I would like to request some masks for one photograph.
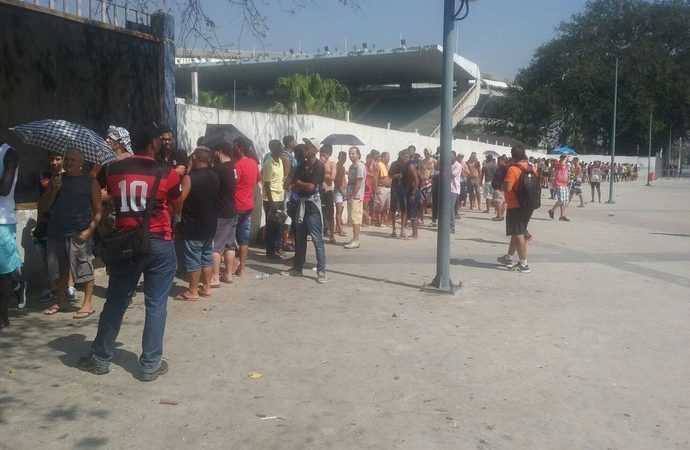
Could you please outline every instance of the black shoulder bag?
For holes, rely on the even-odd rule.
[[[133,263],[149,253],[150,249],[150,218],[152,214],[153,203],[155,203],[163,168],[159,168],[154,182],[152,194],[147,200],[144,219],[137,227],[130,229],[118,231],[110,235],[106,236],[102,239],[101,257],[106,266],[125,263]]]

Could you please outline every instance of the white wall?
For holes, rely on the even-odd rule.
[[[194,148],[197,138],[204,135],[206,124],[232,124],[248,136],[254,143],[260,155],[268,149],[268,142],[273,139],[279,139],[288,134],[296,137],[300,143],[303,137],[323,139],[327,136],[334,133],[355,135],[367,145],[360,147],[364,156],[372,149],[390,152],[393,160],[397,152],[414,144],[420,154],[425,147],[434,153],[440,142],[439,138],[426,137],[415,133],[391,130],[311,115],[285,115],[251,112],[221,110],[184,104],[178,100],[177,108],[178,130],[178,146],[189,151]],[[474,151],[480,155],[489,150],[509,154],[509,147],[467,140],[454,140],[452,149],[467,156]],[[335,146],[334,154],[341,150],[348,151],[345,147],[341,149]]]

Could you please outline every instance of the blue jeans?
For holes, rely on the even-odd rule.
[[[325,250],[322,238],[323,230],[323,225],[322,218],[317,206],[312,202],[305,202],[305,211],[303,221],[300,223],[294,222],[296,227],[295,240],[295,256],[293,265],[293,269],[298,272],[301,272],[305,263],[307,244],[307,233],[311,236],[315,250],[317,262],[317,272],[325,272],[326,262]]]
[[[166,321],[168,296],[176,270],[176,258],[173,241],[151,239],[151,252],[137,263],[111,267],[106,299],[99,321],[97,335],[92,346],[92,356],[99,367],[107,368],[112,358],[116,340],[119,333],[123,318],[140,278],[143,272],[146,314],[142,340],[142,352],[139,361],[143,371],[148,373],[156,371],[160,366],[163,348],[163,339]]]
[[[455,210],[459,195],[456,193],[452,193],[451,191],[450,196],[450,230],[453,234],[455,231]]]

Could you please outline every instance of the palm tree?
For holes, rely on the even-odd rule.
[[[281,101],[275,102],[268,112],[285,113],[289,112],[289,105],[297,103],[297,110],[302,113],[335,117],[342,117],[349,108],[349,90],[337,80],[328,78],[322,79],[319,74],[295,74],[291,76],[278,78],[276,87]]]

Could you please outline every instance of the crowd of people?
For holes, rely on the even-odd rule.
[[[280,275],[303,276],[309,240],[316,255],[316,283],[327,283],[326,242],[353,251],[361,246],[362,226],[387,228],[391,238],[418,239],[420,226],[431,209],[429,228],[437,227],[439,212],[439,148],[434,154],[427,148],[420,155],[413,145],[398,152],[393,162],[389,153],[371,150],[363,161],[361,150],[355,145],[333,157],[333,146],[305,138],[300,142],[292,136],[271,140],[261,160],[250,140],[244,137],[197,146],[191,153],[176,149],[173,131],[150,124],[139,125],[131,134],[122,127],[110,126],[105,138],[118,159],[102,167],[88,162],[77,148],[68,149],[64,154],[51,153],[40,179],[37,225],[32,234],[42,251],[49,286],[40,295],[39,301],[48,303],[44,315],[72,312],[75,320],[85,319],[96,312],[92,301],[94,285],[94,258],[103,250],[104,240],[113,233],[149,223],[150,244],[145,253],[125,262],[107,266],[109,278],[106,297],[91,352],[80,360],[79,367],[96,374],[106,374],[123,318],[143,274],[146,317],[142,340],[141,379],[149,382],[167,371],[167,363],[161,359],[168,297],[176,272],[185,272],[189,287],[174,299],[191,303],[213,295],[213,289],[245,275],[256,207],[262,207],[265,224],[259,235],[268,259],[282,260],[291,265]],[[466,158],[451,151],[450,184],[450,230],[452,234],[463,209],[496,213],[492,220],[506,222],[506,234],[511,237],[508,252],[498,261],[514,271],[528,272],[526,246],[531,237],[527,229],[533,210],[523,204],[519,191],[520,176],[531,168],[539,186],[549,188],[557,203],[548,212],[551,218],[560,207],[560,220],[568,221],[564,210],[575,195],[583,206],[582,183],[589,182],[593,192],[611,171],[600,162],[585,164],[564,155],[557,160],[527,158],[524,149],[516,146],[509,157],[487,155],[482,162],[474,151]],[[0,296],[0,326],[9,325],[7,292],[15,291],[20,309],[27,304],[17,248],[13,193],[18,165],[16,151],[5,143],[0,150]],[[76,285],[81,285],[84,293],[80,308],[72,308]],[[638,170],[621,166],[622,181]],[[255,205],[255,195],[260,191],[263,205]]]

